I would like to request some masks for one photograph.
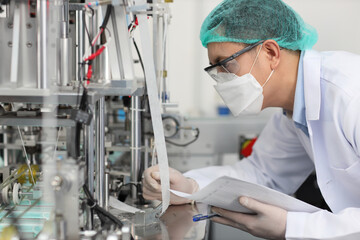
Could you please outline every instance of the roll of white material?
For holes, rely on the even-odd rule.
[[[136,212],[140,212],[143,211],[139,209],[126,204],[118,200],[112,196],[110,196],[109,199],[109,205],[114,208],[125,212],[136,213]]]
[[[170,194],[169,190],[170,186],[169,179],[169,170],[166,146],[165,140],[162,120],[161,113],[161,105],[160,103],[156,79],[156,75],[153,55],[152,48],[150,44],[150,35],[148,23],[146,14],[139,14],[138,17],[139,28],[141,39],[146,79],[147,90],[149,101],[153,129],[154,133],[155,143],[157,153],[160,172],[161,185],[162,193],[162,213],[164,213],[168,207],[170,202]],[[147,3],[142,0],[137,0],[136,3],[138,5],[143,5]]]

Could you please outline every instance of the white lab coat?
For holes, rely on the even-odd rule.
[[[304,68],[304,89],[307,121],[310,138],[296,127],[293,121],[282,114],[275,114],[265,127],[254,147],[252,155],[246,159],[232,166],[219,166],[189,171],[184,175],[196,179],[201,189],[216,178],[225,175],[261,184],[288,194],[293,194],[315,168],[318,184],[323,196],[333,213],[324,210],[314,213],[303,213],[289,212],[287,218],[286,239],[360,239],[360,56],[344,52],[328,52],[320,53],[313,51],[306,51],[303,64]]]

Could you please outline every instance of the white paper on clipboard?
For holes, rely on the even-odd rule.
[[[284,209],[288,211],[301,212],[310,212],[308,213],[319,211],[320,209],[290,196],[266,187],[256,184],[225,176],[215,180],[201,190],[193,194],[182,193],[174,190],[170,190],[173,194],[199,202],[205,203],[209,205],[218,207],[232,211],[246,213],[251,213],[253,212],[239,204],[239,196],[246,196],[267,204],[273,205]]]

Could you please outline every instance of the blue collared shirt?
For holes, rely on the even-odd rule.
[[[308,129],[307,125],[306,116],[306,111],[305,113],[306,108],[305,104],[304,87],[304,74],[303,63],[304,51],[302,51],[300,56],[298,69],[298,73],[296,86],[294,102],[293,113],[292,118],[294,122],[296,127],[300,129],[309,137]]]

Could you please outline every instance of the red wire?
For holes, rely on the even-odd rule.
[[[98,34],[95,38],[92,43],[92,45],[93,47],[96,43],[98,39],[104,31],[104,28],[101,28],[100,32]]]
[[[100,55],[104,50],[106,47],[107,46],[102,46],[101,48],[97,50],[94,54],[90,55],[89,57],[84,60],[85,62],[94,60],[94,59]]]
[[[101,48],[97,50],[94,54],[90,55],[89,57],[85,59],[85,62],[94,60],[97,57],[103,52],[106,47],[107,46],[102,46]],[[88,71],[87,75],[88,83],[92,76],[92,64],[89,64],[88,67]]]
[[[92,65],[89,65],[88,68],[87,79],[91,79],[92,75]]]

